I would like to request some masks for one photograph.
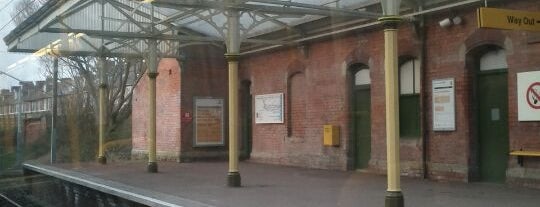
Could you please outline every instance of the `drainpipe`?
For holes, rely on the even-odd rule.
[[[418,37],[420,41],[420,52],[419,57],[421,68],[420,67],[421,75],[420,79],[421,83],[421,104],[420,108],[422,109],[421,127],[422,131],[422,175],[424,179],[429,179],[428,163],[427,158],[428,160],[429,138],[429,127],[428,122],[429,114],[426,110],[429,105],[427,97],[428,88],[430,85],[427,80],[427,69],[426,65],[427,63],[426,54],[427,48],[426,41],[426,37],[425,18],[423,15],[419,17],[419,21],[416,26],[416,30]],[[423,11],[423,6],[419,6],[419,12]]]

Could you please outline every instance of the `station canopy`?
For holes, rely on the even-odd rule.
[[[376,0],[149,0],[145,1],[123,0],[49,0],[36,12],[20,24],[4,38],[10,52],[22,52],[33,53],[39,56],[52,53],[63,56],[99,56],[144,57],[148,50],[148,42],[153,39],[157,41],[158,50],[161,57],[179,57],[179,47],[196,44],[212,44],[223,46],[228,33],[227,16],[231,12],[238,12],[240,21],[239,31],[242,43],[241,55],[288,45],[293,45],[377,25],[377,18],[381,16],[380,1]],[[402,10],[407,17],[480,2],[480,0],[456,1],[434,0],[430,1],[404,0]],[[421,3],[424,7],[423,11],[416,10]]]

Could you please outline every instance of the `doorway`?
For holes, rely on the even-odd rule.
[[[508,130],[508,92],[506,54],[502,49],[489,51],[480,57],[480,66],[477,75],[477,86],[476,91],[478,127],[478,144],[480,181],[487,182],[501,183],[505,181],[509,149]]]
[[[351,71],[353,75],[351,101],[351,133],[353,150],[354,169],[364,169],[368,167],[371,154],[371,101],[370,78],[370,73],[368,67],[362,64],[356,64],[351,66]]]

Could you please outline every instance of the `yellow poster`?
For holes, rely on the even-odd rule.
[[[198,98],[195,102],[195,146],[216,145],[223,145],[223,99],[203,98]]]

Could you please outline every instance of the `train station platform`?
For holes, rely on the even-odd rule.
[[[298,168],[242,162],[240,166],[243,187],[237,188],[226,187],[227,162],[207,162],[187,163],[159,162],[159,173],[152,174],[145,171],[146,163],[133,161],[122,163],[113,163],[101,165],[95,163],[65,164],[50,165],[46,164],[28,163],[24,164],[25,169],[50,176],[150,206],[174,206],[263,207],[285,206],[304,207],[326,207],[335,206],[343,207],[354,206],[377,207],[384,206],[384,199],[386,184],[386,176],[362,173]],[[453,207],[457,206],[526,207],[537,207],[540,202],[540,190],[520,187],[514,187],[501,184],[441,182],[402,177],[402,188],[405,198],[405,205],[417,207],[426,206]]]

